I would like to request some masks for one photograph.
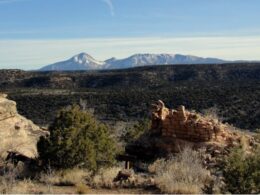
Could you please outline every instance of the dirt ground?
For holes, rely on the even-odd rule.
[[[87,186],[85,187],[86,191],[83,192],[86,194],[155,194],[159,193],[158,190],[152,188],[148,189],[138,188],[124,188],[104,189],[94,189]],[[48,186],[41,184],[35,184],[30,190],[28,193],[37,194],[77,194],[79,193],[77,187],[75,186]]]

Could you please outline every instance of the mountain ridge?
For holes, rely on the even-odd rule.
[[[171,65],[177,64],[181,65],[188,64],[221,64],[229,62],[231,61],[228,61],[216,58],[207,58],[199,57],[191,55],[173,54],[161,53],[163,54],[139,53],[135,54],[123,59],[118,59],[114,57],[108,59],[104,61],[97,60],[90,55],[86,53],[80,53],[67,60],[58,62],[42,67],[39,71],[64,71],[87,70],[93,70],[120,69],[136,67],[142,66],[161,65]]]

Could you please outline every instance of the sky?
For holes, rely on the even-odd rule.
[[[105,60],[112,57],[123,58],[136,53],[174,53],[195,55],[203,57],[215,57],[230,60],[260,60],[260,10],[260,0],[153,0],[0,0],[0,68],[16,68],[29,70],[38,68],[58,61],[65,60],[84,51],[99,60]]]

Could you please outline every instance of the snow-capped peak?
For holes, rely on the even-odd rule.
[[[219,64],[227,62],[223,60],[214,58],[206,58],[198,57],[190,55],[172,54],[165,54],[167,53],[159,54],[151,54],[147,53],[141,54],[135,54],[129,57],[122,59],[111,58],[105,61],[100,61],[95,59],[87,53],[81,53],[74,56],[68,60],[49,65],[44,67],[40,70],[44,71],[48,71],[52,70],[56,71],[63,70],[82,70],[105,69],[117,69],[134,67],[141,66],[153,65],[182,64]]]
[[[74,62],[81,64],[86,64],[93,63],[99,65],[103,65],[104,63],[104,62],[96,60],[90,55],[86,53],[80,53],[80,54],[73,56],[72,59]]]

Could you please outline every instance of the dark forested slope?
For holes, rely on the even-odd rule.
[[[158,99],[162,99],[170,107],[175,107],[181,103],[190,109],[195,109],[200,111],[214,106],[218,108],[220,115],[228,122],[242,128],[247,128],[253,130],[260,127],[260,64],[245,64],[202,65],[183,65],[142,67],[130,69],[105,71],[71,72],[28,72],[16,70],[0,70],[0,90],[8,93],[11,98],[17,101],[19,111],[39,124],[48,124],[52,119],[58,109],[73,103],[78,103],[83,100],[88,107],[94,109],[97,116],[103,120],[133,120],[146,117],[149,111],[149,106],[151,102]]]

